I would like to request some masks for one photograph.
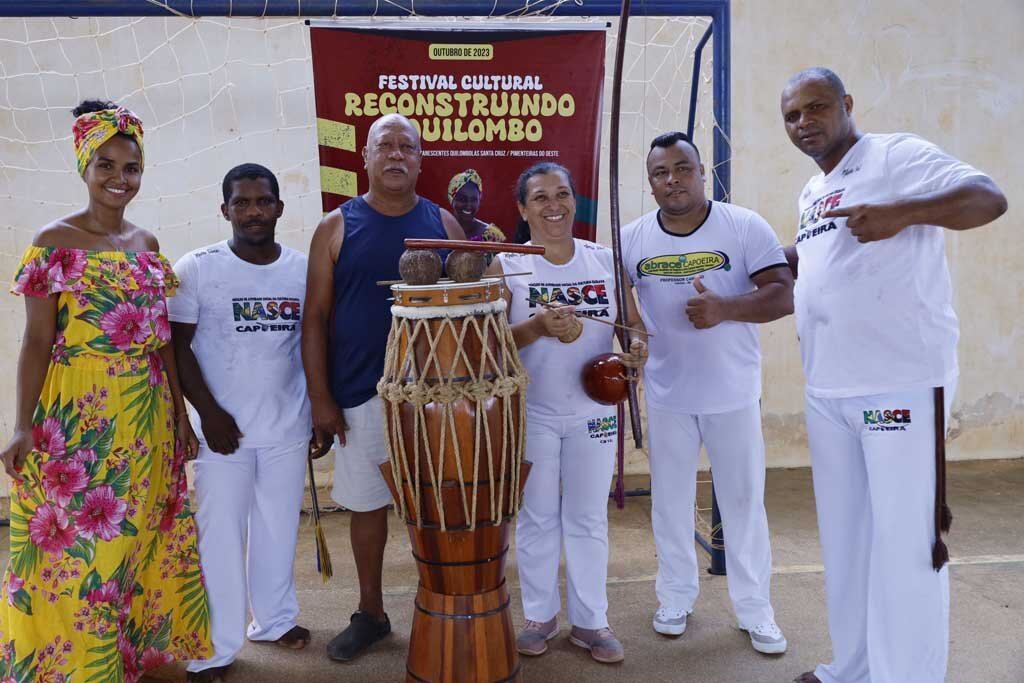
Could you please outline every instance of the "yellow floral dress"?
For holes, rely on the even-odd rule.
[[[207,597],[199,562],[196,530],[188,504],[183,452],[175,444],[171,395],[158,350],[171,339],[165,299],[178,284],[166,259],[156,252],[125,253],[30,247],[22,259],[11,291],[28,296],[58,296],[57,330],[50,363],[32,422],[34,446],[11,493],[10,560],[0,595],[0,683],[135,683],[144,672],[175,660],[203,658],[211,654]]]

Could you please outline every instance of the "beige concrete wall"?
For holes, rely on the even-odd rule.
[[[816,167],[787,142],[778,112],[778,94],[787,78],[802,67],[825,64],[841,74],[855,100],[855,115],[862,131],[914,131],[991,174],[1010,198],[1010,212],[993,226],[964,234],[948,233],[947,247],[962,324],[960,387],[954,407],[952,457],[966,458],[1024,456],[1024,365],[1019,342],[1022,336],[1022,195],[1024,165],[1014,162],[1019,124],[1024,120],[1024,62],[1019,57],[1019,36],[1024,27],[1024,6],[1017,0],[989,0],[969,6],[950,0],[852,3],[826,0],[779,3],[739,0],[733,3],[732,78],[733,200],[761,212],[788,243],[795,233],[796,194]],[[10,273],[36,228],[82,203],[85,192],[73,170],[68,111],[81,97],[98,94],[128,103],[147,122],[147,169],[142,192],[130,209],[131,218],[155,230],[170,258],[227,235],[227,225],[218,217],[219,181],[225,169],[243,161],[259,161],[278,171],[287,208],[280,228],[283,242],[305,249],[320,212],[308,32],[294,20],[54,20],[0,21],[0,66],[5,80],[0,99],[0,273]],[[625,221],[653,208],[641,164],[646,143],[657,132],[683,126],[691,45],[704,29],[700,22],[649,20],[632,22],[624,101],[622,191]],[[762,328],[765,369],[764,413],[770,466],[807,464],[802,415],[803,378],[791,318]],[[21,301],[0,295],[0,377],[0,439],[7,439],[13,420],[15,366],[23,322]],[[705,117],[697,138],[708,158],[710,121]],[[703,111],[710,105],[708,69],[701,83]],[[630,470],[646,471],[642,453],[630,453]],[[607,218],[602,218],[600,238],[607,242]]]
[[[1019,55],[1019,35],[1024,26],[1024,5],[1017,0],[989,0],[979,3],[941,2],[826,2],[803,0],[784,3],[733,2],[733,77],[734,201],[756,208],[774,225],[784,241],[792,242],[796,225],[795,199],[805,180],[818,169],[787,142],[780,119],[778,95],[787,77],[804,67],[826,64],[840,74],[853,97],[856,122],[864,132],[913,131],[990,174],[1009,197],[1010,211],[992,226],[965,233],[947,232],[947,252],[961,324],[959,353],[961,376],[952,422],[951,456],[964,458],[1013,457],[1024,455],[1024,355],[1022,351],[1024,295],[1022,224],[1024,220],[1024,171],[1015,142],[1024,116],[1024,64]],[[805,463],[801,411],[802,380],[792,322],[786,319],[764,329],[766,430],[773,464]]]
[[[1024,121],[1024,60],[1019,59],[1019,36],[1024,27],[1024,5],[1018,0],[990,0],[969,5],[953,1],[851,2],[804,0],[782,3],[736,0],[732,4],[732,201],[759,211],[773,226],[784,243],[792,243],[796,230],[796,196],[817,167],[789,143],[779,114],[779,94],[787,79],[802,68],[820,65],[836,70],[855,99],[855,118],[862,132],[912,131],[990,174],[1008,196],[1011,210],[992,226],[966,233],[947,232],[947,251],[961,324],[960,359],[961,377],[951,420],[950,458],[1024,457],[1024,324],[1024,286],[1021,226],[1024,218],[1024,165],[1018,161],[1018,128]],[[803,377],[793,319],[789,318],[761,327],[764,362],[764,423],[769,466],[799,466],[809,464],[803,420]],[[624,196],[635,198],[643,194],[643,161],[635,159],[633,175],[622,178]],[[627,127],[623,142],[642,147],[653,127],[645,124],[642,136]],[[629,453],[629,470],[647,471],[643,453]],[[649,197],[625,207],[651,210]],[[656,43],[663,33],[648,27]]]

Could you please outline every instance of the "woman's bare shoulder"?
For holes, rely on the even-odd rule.
[[[55,220],[39,229],[35,234],[32,241],[33,246],[42,247],[88,248],[82,241],[82,229],[73,224],[77,215],[72,214]]]

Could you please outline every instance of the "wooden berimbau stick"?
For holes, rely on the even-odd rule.
[[[471,251],[494,253],[512,253],[545,254],[545,248],[540,245],[530,245],[502,242],[490,242],[466,240],[424,239],[406,238],[404,242],[406,249],[437,249]]]

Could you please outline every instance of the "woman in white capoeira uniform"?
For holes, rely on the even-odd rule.
[[[612,350],[612,327],[582,322],[578,316],[592,316],[613,322],[617,314],[612,253],[608,248],[572,237],[576,207],[574,181],[568,170],[554,163],[538,163],[522,174],[517,184],[518,207],[531,229],[532,243],[545,246],[545,255],[500,254],[491,267],[490,273],[527,273],[506,278],[509,322],[528,375],[526,459],[533,463],[526,485],[516,533],[517,555],[526,623],[516,642],[520,654],[539,655],[547,651],[547,641],[558,635],[557,616],[561,606],[558,585],[560,545],[565,545],[570,642],[588,650],[598,662],[621,662],[624,649],[608,625],[606,582],[608,558],[607,521],[608,496],[615,460],[618,428],[615,408],[596,402],[585,394],[579,374],[592,357]],[[635,337],[623,359],[629,367],[641,367],[647,359],[646,341]],[[628,297],[627,325],[642,327],[632,296]]]

